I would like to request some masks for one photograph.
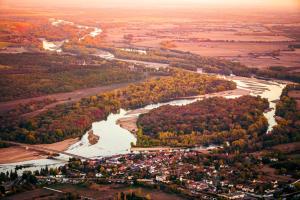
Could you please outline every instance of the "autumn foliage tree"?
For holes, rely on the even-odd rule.
[[[236,99],[228,99],[217,97],[207,99],[183,106],[172,106],[168,105],[160,107],[140,116],[137,122],[140,129],[138,136],[138,145],[145,146],[158,145],[185,146],[189,146],[197,144],[222,144],[225,142],[229,142],[238,149],[242,149],[246,147],[248,143],[246,142],[250,139],[256,138],[266,132],[268,125],[266,118],[263,115],[264,110],[269,106],[268,101],[259,97],[247,96],[243,96]]]

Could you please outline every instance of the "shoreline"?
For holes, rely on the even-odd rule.
[[[0,149],[0,164],[8,164],[12,163],[21,162],[32,160],[36,160],[43,159],[48,158],[46,157],[50,156],[42,152],[33,150],[32,149],[28,150],[24,149],[23,147],[17,146],[13,146],[9,147]],[[79,141],[79,138],[70,138],[72,139],[67,139],[63,141],[51,144],[42,144],[32,145],[34,146],[38,146],[50,149],[56,149],[54,150],[64,151],[66,150],[72,145]]]

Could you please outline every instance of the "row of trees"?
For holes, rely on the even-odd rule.
[[[250,68],[240,63],[214,58],[201,56],[187,52],[184,52],[176,50],[168,50],[164,49],[156,50],[148,50],[147,54],[141,54],[129,52],[124,52],[120,50],[116,49],[110,49],[116,56],[121,58],[141,60],[155,62],[165,63],[169,63],[173,67],[181,68],[193,71],[197,71],[198,68],[200,68],[205,72],[210,73],[214,73],[228,75],[233,74],[241,76],[249,77],[255,75],[260,77],[281,79],[285,80],[289,80],[297,82],[300,82],[300,74],[288,70],[280,71],[271,67],[272,68],[266,69]]]

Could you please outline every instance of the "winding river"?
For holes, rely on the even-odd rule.
[[[209,94],[192,99],[188,99],[176,100],[168,102],[148,105],[141,109],[127,111],[122,109],[118,114],[110,114],[107,120],[93,123],[92,129],[94,133],[100,137],[100,140],[94,145],[90,145],[87,138],[88,134],[86,133],[79,142],[71,146],[67,151],[74,154],[92,158],[97,158],[105,156],[110,156],[118,154],[124,154],[129,153],[131,144],[136,142],[136,138],[127,130],[118,125],[117,120],[124,118],[129,118],[134,116],[138,116],[146,110],[150,110],[165,105],[186,105],[210,96]],[[267,112],[263,113],[268,120],[269,124],[269,132],[276,123],[274,118],[275,110],[275,105],[274,101],[279,99],[283,88],[285,87],[285,84],[278,83],[273,81],[264,81],[253,78],[235,77],[224,77],[224,78],[233,80],[237,85],[239,92],[222,92],[213,94],[213,96],[222,96],[226,98],[236,98],[243,95],[240,94],[240,90],[245,90],[251,95],[259,95],[269,100],[271,109]]]
[[[132,133],[118,125],[117,121],[120,119],[140,115],[143,110],[150,110],[165,105],[185,105],[210,96],[211,95],[205,95],[190,99],[175,100],[168,102],[148,105],[141,109],[135,110],[127,110],[121,109],[119,113],[115,114],[110,114],[107,119],[99,122],[94,122],[92,125],[92,129],[94,134],[100,137],[99,141],[95,144],[91,145],[88,140],[88,132],[83,136],[80,141],[70,146],[67,152],[91,158],[100,158],[102,157],[129,153],[131,144],[136,142],[136,138]],[[243,95],[239,92],[242,90],[254,96],[259,95],[268,99],[271,108],[268,112],[264,113],[269,123],[269,127],[268,131],[272,130],[272,127],[277,124],[274,118],[275,110],[275,101],[279,99],[283,88],[285,87],[285,84],[273,81],[268,81],[251,78],[247,78],[236,76],[227,76],[229,77],[221,76],[223,78],[231,80],[237,83],[238,92],[233,91],[216,93],[211,96],[222,96],[226,98],[236,98]],[[45,166],[52,167],[57,167],[62,165],[68,161],[68,156],[61,155],[54,160],[50,159],[43,159],[14,163],[0,165],[0,172],[14,169],[16,165],[25,165],[28,167],[18,171],[20,173],[24,170],[35,170]]]
[[[135,110],[134,111],[121,109],[119,113],[115,114],[110,114],[107,119],[99,122],[94,122],[92,125],[92,129],[94,134],[99,136],[99,140],[96,144],[91,145],[88,140],[88,132],[82,137],[80,141],[70,146],[67,152],[91,158],[97,158],[121,154],[125,154],[130,152],[131,143],[136,143],[136,138],[132,133],[118,125],[117,121],[123,118],[136,117],[141,114],[142,110],[150,110],[165,105],[186,105],[210,96],[222,96],[226,98],[236,98],[244,94],[248,94],[256,96],[259,95],[268,99],[271,109],[264,114],[268,120],[269,124],[268,131],[271,131],[276,122],[274,118],[276,101],[279,100],[282,90],[285,86],[285,84],[274,81],[267,81],[254,78],[247,78],[236,76],[218,76],[221,78],[227,79],[236,82],[238,90],[217,93],[210,95],[206,95],[197,97],[190,99],[175,100],[168,102],[148,105],[141,109]],[[21,173],[25,170],[36,170],[46,166],[51,167],[57,167],[66,163],[68,159],[68,156],[61,155],[55,159],[41,159],[22,162],[17,163],[3,164],[0,165],[0,172],[11,170],[14,170],[16,165],[27,166],[17,172]],[[46,50],[61,52],[61,47],[65,41],[57,42],[51,42],[44,40],[43,45]],[[100,50],[98,56],[108,59],[116,59],[111,53]],[[167,67],[166,64],[142,62],[145,66],[154,67]],[[52,25],[57,26],[64,23],[75,25],[74,23],[61,20],[56,20],[52,19]],[[95,37],[103,31],[97,27],[91,32],[89,34],[90,36]],[[142,61],[127,60],[121,60],[134,63]],[[91,28],[91,27],[76,25],[81,28]],[[202,69],[198,71],[201,73]]]
[[[91,29],[93,30],[89,33],[79,38],[79,42],[80,41],[84,39],[88,36],[95,37],[101,34],[103,30],[97,27],[93,27],[81,25],[76,24],[73,22],[68,21],[59,19],[50,18],[49,20],[52,25],[57,27],[61,25],[68,25],[75,26],[80,29]],[[69,40],[55,41],[50,41],[44,38],[42,38],[42,45],[44,50],[50,51],[54,51],[60,53],[62,52],[62,48],[63,44],[69,42]]]

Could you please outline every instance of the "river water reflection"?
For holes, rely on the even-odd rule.
[[[93,132],[100,137],[99,141],[93,145],[89,144],[88,138],[88,132],[83,136],[79,142],[70,146],[67,152],[86,157],[93,158],[98,158],[102,157],[129,153],[131,144],[136,142],[135,136],[127,130],[121,127],[116,123],[120,119],[126,117],[138,116],[141,112],[138,111],[146,109],[149,110],[165,105],[186,105],[201,99],[205,97],[202,96],[201,97],[190,99],[175,100],[170,102],[148,105],[141,109],[134,111],[121,109],[119,113],[109,115],[107,119],[99,122],[94,122],[92,125]],[[246,90],[253,96],[259,95],[269,100],[271,110],[264,114],[268,120],[269,124],[269,128],[268,131],[272,130],[272,127],[277,124],[274,118],[276,101],[279,100],[282,90],[286,86],[284,84],[273,81],[268,81],[251,78],[247,78],[235,76],[223,77],[223,78],[232,80],[237,83],[238,89]],[[16,165],[26,165],[31,166],[23,170],[35,170],[48,165],[48,167],[56,167],[64,164],[68,160],[68,156],[60,155],[57,160],[44,159],[0,165],[0,171],[5,171],[14,169]],[[236,98],[242,95],[241,94],[232,92],[234,93],[220,93],[220,95],[217,93],[213,96],[221,96],[228,98]]]
[[[93,133],[100,138],[96,144],[91,145],[88,140],[88,132],[83,136],[79,142],[70,146],[67,152],[85,157],[96,158],[121,154],[125,154],[130,152],[131,143],[135,143],[136,139],[134,135],[127,130],[121,127],[117,123],[118,120],[126,117],[138,116],[142,110],[150,110],[165,105],[186,105],[201,99],[205,97],[201,96],[196,98],[170,101],[170,102],[148,105],[143,108],[134,111],[121,109],[119,113],[109,115],[107,119],[99,122],[93,122],[92,127]],[[269,125],[268,131],[271,131],[276,122],[274,116],[275,112],[276,100],[279,100],[282,90],[286,85],[278,82],[261,80],[254,78],[247,78],[236,76],[218,76],[236,82],[238,89],[255,96],[259,95],[268,99],[271,109],[263,115],[268,119]],[[46,159],[41,159],[15,163],[5,164],[0,165],[0,172],[10,170],[14,170],[15,166],[20,165],[26,165],[27,167],[19,171],[20,173],[24,170],[36,170],[46,166],[51,167],[57,167],[66,163],[69,157],[61,154],[56,160]],[[142,64],[148,67],[169,67],[165,64],[144,62],[131,60],[117,59],[110,52],[102,51],[102,50],[96,55],[108,59],[113,59]],[[43,40],[43,45],[45,50],[61,52],[63,43],[68,41],[54,42],[50,42],[44,39]],[[242,93],[238,92],[227,93],[221,92],[213,95],[214,96],[222,96],[226,98],[236,98],[242,95]],[[76,25],[80,28],[94,28],[91,32],[84,37],[88,36],[95,37],[103,32],[100,28]],[[75,25],[73,22],[51,19],[52,25],[54,26],[58,26],[65,23]],[[201,69],[198,73],[202,73]]]

